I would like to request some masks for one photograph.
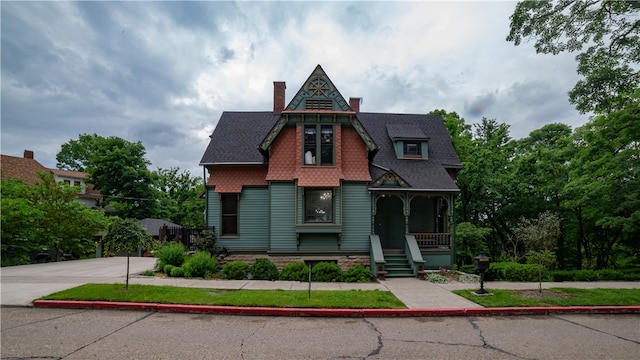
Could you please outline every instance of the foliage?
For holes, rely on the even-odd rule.
[[[1,219],[2,253],[3,258],[12,257],[14,263],[21,263],[28,262],[31,251],[39,251],[44,248],[58,252],[72,253],[74,257],[80,258],[95,253],[94,236],[107,226],[108,220],[102,212],[92,210],[75,201],[79,188],[70,186],[62,182],[56,182],[52,174],[39,174],[40,181],[31,186],[25,184],[19,181],[3,180],[1,185],[2,207]]]
[[[196,250],[201,251],[206,251],[215,256],[217,248],[215,232],[213,231],[205,230],[195,238],[195,242],[194,243]]]
[[[178,168],[165,169],[159,168],[151,173],[153,187],[157,204],[154,214],[155,218],[159,218],[188,227],[198,227],[203,225],[204,200],[199,197],[204,188],[204,183],[202,177],[192,177],[189,171],[184,171],[180,173]],[[214,247],[209,246],[212,244],[207,244],[200,250],[205,250],[213,253]],[[215,246],[215,237],[214,240],[213,246]]]
[[[171,272],[176,266],[169,264],[167,264],[162,267],[162,272],[167,275],[170,276]]]
[[[213,288],[185,288],[170,286],[132,285],[130,291],[122,292],[116,284],[87,284],[43,297],[42,299],[57,300],[112,301],[123,302],[138,302],[172,304],[236,306],[303,308],[393,309],[407,308],[389,291],[340,290],[336,291],[323,290],[314,292],[310,298],[306,290],[295,290],[291,291],[277,290],[215,290],[215,296],[212,296]]]
[[[152,241],[152,237],[146,229],[137,224],[136,220],[132,219],[123,219],[115,218],[108,227],[107,234],[103,237],[103,241],[107,249],[114,250],[115,252],[124,251],[127,253],[127,263],[126,288],[128,291],[129,285],[129,263],[130,253],[150,244]]]
[[[145,271],[141,273],[141,275],[146,276],[155,276],[155,274],[153,270],[145,270]]]
[[[462,283],[475,283],[480,281],[480,277],[477,275],[467,273],[463,273],[458,276],[458,281]]]
[[[343,273],[342,269],[335,263],[331,262],[321,262],[312,267],[312,281],[319,282],[338,282],[342,281]]]
[[[372,276],[371,271],[360,264],[358,264],[346,270],[343,275],[343,281],[352,283],[355,282],[363,283],[367,283],[372,281]]]
[[[584,269],[582,270],[557,270],[552,273],[553,280],[557,282],[570,281],[636,281],[640,280],[640,271],[634,272],[627,272],[620,270],[607,269],[599,270]]]
[[[306,282],[309,280],[308,269],[307,265],[301,262],[294,263],[290,263],[283,266],[280,276],[280,280]]]
[[[496,262],[490,264],[489,270],[485,274],[485,280],[524,282],[531,282],[539,280],[539,273],[542,272],[544,279],[547,279],[549,274],[548,270],[544,269],[539,265],[535,264],[524,264],[508,262]]]
[[[278,280],[280,275],[277,268],[275,264],[268,259],[261,258],[256,260],[249,269],[249,273],[252,275],[252,279],[259,280]]]
[[[506,39],[518,46],[524,40],[534,39],[536,52],[556,55],[562,52],[580,52],[576,57],[578,62],[577,73],[584,76],[569,93],[569,99],[583,113],[594,111],[602,113],[617,110],[624,107],[629,95],[638,90],[640,82],[640,53],[637,48],[640,41],[640,27],[637,19],[640,12],[640,6],[637,1],[595,1],[564,0],[560,1],[523,1],[519,2],[510,18],[510,32]]]
[[[183,277],[185,276],[185,272],[184,268],[180,267],[174,267],[171,271],[169,275],[171,277]]]
[[[159,270],[164,270],[165,265],[172,265],[176,267],[182,266],[186,260],[186,252],[185,248],[183,244],[179,242],[166,242],[157,250],[156,255],[158,262],[157,266]]]
[[[247,279],[248,274],[249,270],[249,266],[247,263],[240,261],[232,261],[226,263],[223,267],[222,274],[224,279],[233,280],[242,280]]]
[[[488,252],[488,247],[485,242],[486,236],[491,232],[490,228],[477,226],[468,222],[463,222],[456,225],[456,261],[459,265],[472,264],[473,262],[473,258],[479,254],[483,254]]]
[[[216,258],[212,257],[210,253],[202,251],[198,251],[193,255],[188,258],[182,267],[184,270],[184,276],[188,278],[197,277],[201,277],[206,279],[210,279],[213,274],[217,273],[217,263]]]
[[[428,273],[425,277],[425,280],[429,282],[436,283],[447,283],[447,278],[439,273],[431,272],[432,273]]]
[[[150,163],[145,157],[146,151],[143,145],[139,142],[133,143],[118,137],[111,136],[106,138],[95,134],[91,135],[83,134],[76,140],[71,140],[61,146],[61,150],[56,156],[58,168],[80,171],[84,171],[90,174],[90,181],[106,200],[105,204],[110,204],[116,209],[119,216],[125,218],[143,219],[153,215],[155,202],[153,190],[151,186],[151,174],[147,168]]]

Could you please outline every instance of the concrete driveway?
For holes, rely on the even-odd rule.
[[[88,283],[124,283],[126,279],[126,257],[112,257],[108,258],[102,258],[57,262],[0,268],[1,290],[0,305],[5,306],[28,306],[35,299],[52,293]],[[130,275],[153,269],[156,259],[144,257],[130,257]]]

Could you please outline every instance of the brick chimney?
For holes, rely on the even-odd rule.
[[[357,113],[361,112],[360,111],[360,105],[362,101],[362,98],[358,98],[350,97],[349,102],[351,109]]]
[[[279,114],[284,110],[285,106],[285,92],[286,86],[285,82],[278,81],[274,81],[274,95],[273,112]]]
[[[24,158],[27,159],[34,159],[34,152],[30,150],[24,150]]]

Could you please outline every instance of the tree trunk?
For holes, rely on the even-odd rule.
[[[130,251],[127,251],[127,267],[126,280],[126,284],[125,289],[128,290],[129,282],[129,265]]]

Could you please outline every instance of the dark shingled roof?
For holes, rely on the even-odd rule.
[[[210,136],[211,140],[199,164],[204,165],[218,163],[259,163],[263,162],[263,156],[258,149],[259,145],[281,115],[271,112],[223,112],[219,121],[212,135]]]
[[[410,188],[397,188],[405,190],[457,191],[457,186],[448,173],[447,168],[458,169],[462,167],[442,118],[438,115],[371,113],[358,113],[357,117],[379,148],[370,167],[372,179],[378,179],[390,169],[410,184]],[[262,163],[264,159],[258,148],[262,141],[272,128],[281,115],[270,112],[224,112],[211,136],[211,140],[199,165],[231,163]],[[414,139],[429,138],[429,160],[404,159],[397,159],[391,135]]]
[[[371,175],[374,180],[379,178],[387,172],[385,169],[391,170],[410,184],[410,188],[402,188],[408,190],[458,191],[458,187],[448,173],[447,168],[461,169],[461,163],[454,149],[453,145],[442,118],[438,115],[400,114],[374,113],[359,113],[358,118],[369,133],[380,149],[372,161],[374,165],[370,166]],[[410,129],[416,127],[428,138],[429,158],[425,160],[405,159],[397,159],[392,140],[388,132],[387,124],[395,124],[391,127]]]

